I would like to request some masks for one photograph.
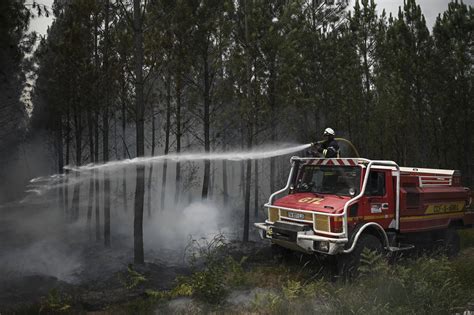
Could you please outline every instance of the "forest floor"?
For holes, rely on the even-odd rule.
[[[349,282],[334,278],[330,261],[311,256],[295,255],[283,260],[272,257],[269,244],[262,242],[229,242],[219,236],[212,240],[194,244],[194,252],[184,264],[172,264],[171,252],[160,261],[156,260],[141,266],[126,265],[126,255],[119,256],[112,250],[101,254],[99,260],[95,247],[87,248],[91,263],[78,269],[75,280],[60,280],[55,277],[42,275],[14,276],[0,275],[5,281],[0,282],[0,314],[39,314],[60,313],[83,314],[149,314],[244,313],[281,314],[320,313],[340,314],[353,313],[401,314],[412,313],[463,313],[474,309],[474,230],[460,231],[463,248],[459,256],[449,259],[434,253],[408,256],[389,261],[373,253],[367,253],[357,279]]]

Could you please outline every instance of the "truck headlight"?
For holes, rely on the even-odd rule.
[[[270,222],[275,222],[279,220],[279,212],[278,208],[268,208],[268,218]]]

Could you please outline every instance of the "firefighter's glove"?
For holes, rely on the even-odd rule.
[[[314,143],[313,145],[315,150],[320,153],[324,152],[323,151],[323,149],[320,143]]]

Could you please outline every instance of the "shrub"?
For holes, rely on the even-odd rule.
[[[40,314],[44,313],[47,314],[65,313],[69,311],[71,307],[70,302],[71,304],[71,296],[62,293],[56,289],[52,289],[48,294],[47,297],[42,299],[41,305],[39,311]]]

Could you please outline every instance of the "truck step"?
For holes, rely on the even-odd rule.
[[[415,246],[411,244],[398,244],[398,246],[389,246],[388,249],[391,252],[395,252],[409,250],[413,249]]]

